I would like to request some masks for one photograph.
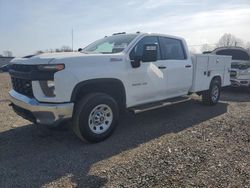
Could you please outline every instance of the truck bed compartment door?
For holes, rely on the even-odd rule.
[[[196,55],[192,57],[193,65],[193,80],[192,85],[191,92],[203,91],[208,89],[209,87],[210,82],[209,75],[208,67],[209,61],[209,57],[207,56],[198,56]]]

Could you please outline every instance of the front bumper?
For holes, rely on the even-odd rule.
[[[73,113],[74,103],[65,103],[59,104],[45,103],[41,103],[36,100],[37,99],[27,97],[21,94],[20,94],[13,90],[12,89],[9,93],[13,108],[16,112],[17,114],[22,116],[24,118],[36,123],[41,124],[52,125],[56,125],[62,121],[66,119],[70,119],[71,118]]]
[[[250,85],[250,80],[246,80],[234,79],[229,80],[231,81],[231,86],[234,87],[249,87]]]

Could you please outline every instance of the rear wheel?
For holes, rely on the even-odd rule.
[[[202,100],[204,104],[209,105],[213,105],[217,104],[220,98],[221,90],[221,84],[219,79],[213,79],[211,82],[209,90],[202,92]]]
[[[99,142],[105,139],[110,136],[113,132],[117,124],[118,116],[118,106],[116,102],[113,98],[108,95],[100,93],[95,93],[87,96],[81,99],[76,105],[76,106],[73,118],[73,130],[80,139],[85,140],[89,142]]]

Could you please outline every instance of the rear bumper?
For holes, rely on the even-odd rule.
[[[22,117],[31,121],[39,124],[56,125],[62,121],[68,119],[72,118],[74,103],[53,104],[51,103],[41,103],[36,100],[37,99],[27,97],[13,90],[9,92],[9,93],[13,108],[18,115],[22,116]]]
[[[250,85],[250,80],[244,80],[234,79],[229,80],[231,81],[231,86],[234,87],[249,87]]]

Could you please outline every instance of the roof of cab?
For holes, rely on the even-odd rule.
[[[186,40],[184,38],[176,36],[164,34],[156,33],[146,33],[138,31],[135,33],[131,33],[121,32],[111,34],[113,35],[120,35],[133,34],[137,34],[141,36],[159,36],[171,38],[182,40]]]

